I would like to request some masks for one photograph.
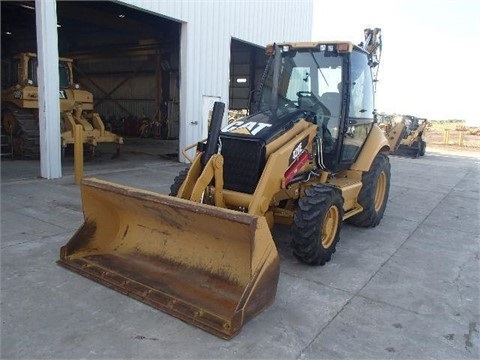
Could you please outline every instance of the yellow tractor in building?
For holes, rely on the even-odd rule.
[[[343,220],[360,227],[375,227],[380,223],[386,207],[390,184],[389,142],[374,120],[372,68],[378,64],[375,49],[379,47],[379,29],[370,31],[362,47],[349,42],[294,42],[270,45],[266,49],[269,60],[261,82],[259,111],[222,127],[224,103],[215,103],[207,140],[198,142],[193,163],[175,178],[169,196],[91,178],[83,180],[81,188],[85,222],[60,251],[59,264],[107,286],[225,339],[235,336],[246,322],[274,302],[279,274],[279,256],[270,231],[275,223],[290,224],[293,230],[292,245],[294,256],[307,265],[324,265],[335,252]]]
[[[13,156],[21,158],[38,158],[40,150],[38,111],[39,107],[38,98],[37,69],[38,61],[35,53],[20,53],[10,61],[2,63],[2,126],[4,132],[10,140]],[[59,58],[59,73],[60,87],[59,91],[60,105],[61,136],[62,150],[68,145],[74,143],[74,130],[76,124],[81,124],[83,128],[83,142],[90,145],[93,154],[97,143],[109,142],[118,144],[117,149],[117,156],[124,138],[106,130],[100,114],[93,112],[93,97],[91,92],[81,89],[73,80],[73,60],[68,58]]]

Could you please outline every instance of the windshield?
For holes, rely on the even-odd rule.
[[[59,65],[59,82],[60,88],[68,88],[70,83],[69,74],[69,69],[67,64],[63,62],[60,62]]]
[[[59,62],[59,87],[64,89],[69,87],[70,83],[69,68],[67,62]],[[28,78],[32,81],[32,85],[38,86],[37,77],[37,72],[38,62],[37,58],[30,58],[28,68]]]
[[[333,152],[340,132],[340,116],[342,101],[342,73],[343,57],[334,52],[320,51],[316,49],[306,49],[301,51],[290,51],[282,53],[278,84],[278,102],[277,113],[281,115],[294,109],[305,111],[306,116],[314,120],[321,130],[321,136],[324,140],[323,151],[327,153]],[[263,86],[261,93],[260,111],[270,110],[271,106],[274,69],[273,62]]]
[[[342,79],[342,57],[331,53],[326,54],[325,51],[313,51],[309,49],[304,51],[290,51],[282,54],[279,78],[278,95],[278,108],[281,112],[284,107],[308,108],[301,102],[307,102],[305,98],[308,98],[310,104],[316,100],[323,102],[330,112],[330,115],[338,117],[340,112],[340,102],[336,103],[331,99],[336,96],[340,99],[340,87]],[[273,66],[270,66],[269,73],[262,89],[260,109],[261,111],[270,109],[272,87],[273,81]]]

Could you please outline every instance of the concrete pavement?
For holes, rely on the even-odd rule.
[[[1,215],[1,358],[37,359],[76,358],[195,359],[200,358],[335,359],[478,359],[480,322],[480,251],[479,247],[480,157],[439,154],[428,150],[426,156],[417,160],[391,156],[392,172],[390,195],[384,218],[377,228],[365,229],[343,224],[337,251],[325,267],[311,267],[300,263],[291,255],[289,228],[276,226],[273,234],[281,257],[281,273],[276,299],[273,305],[245,325],[239,335],[230,341],[223,340],[179,320],[58,266],[59,249],[83,222],[79,189],[74,183],[71,164],[65,164],[62,180],[37,179],[39,162],[2,160]],[[164,154],[127,152],[121,159],[86,163],[86,175],[160,192],[167,193],[175,176],[185,166],[168,159],[168,150],[163,148]]]

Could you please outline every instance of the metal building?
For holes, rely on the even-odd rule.
[[[59,85],[55,78],[59,52],[62,57],[64,52],[78,60],[77,69],[82,76],[79,83],[93,83],[92,91],[95,98],[104,95],[104,100],[97,102],[97,109],[107,115],[123,112],[157,114],[161,102],[168,104],[168,132],[178,140],[180,150],[206,137],[210,112],[214,101],[223,101],[228,109],[246,109],[252,99],[252,92],[261,75],[264,60],[263,49],[267,43],[286,41],[307,41],[311,39],[313,15],[313,0],[290,1],[286,0],[132,0],[89,2],[62,2],[38,0],[22,3],[35,5],[39,74],[50,74],[39,81],[40,97],[44,97],[43,108],[39,109],[41,144],[41,176],[48,178],[61,177],[61,167],[58,146],[58,106],[56,97],[51,90]],[[128,33],[138,33],[137,49],[112,50],[106,58],[107,50],[100,36],[92,36],[86,40],[75,38],[64,39],[59,24],[67,19],[71,24],[80,20],[94,22],[85,25],[83,32],[104,23],[105,29],[119,27],[113,21],[113,17],[124,17],[125,32],[117,37],[129,37]],[[116,90],[114,102],[110,101],[113,96],[100,88],[111,88],[121,80],[114,74],[135,70],[135,76],[129,80],[129,87]],[[142,58],[156,53],[160,54],[155,61],[142,68]],[[156,41],[159,26],[166,30],[161,35],[162,41]],[[170,51],[158,49],[170,42]],[[112,44],[120,42],[116,37],[110,37]],[[137,22],[128,21],[135,14]],[[77,34],[82,32],[77,22]],[[179,161],[186,161],[180,154]],[[166,81],[162,74],[168,74]],[[18,7],[19,2],[12,2]]]
[[[211,102],[217,99],[226,103],[228,108],[229,99],[230,61],[230,47],[232,39],[236,39],[261,46],[270,42],[307,40],[311,37],[313,10],[313,1],[260,0],[256,1],[217,1],[213,0],[199,1],[182,0],[178,1],[151,1],[131,0],[125,2],[181,22],[181,38],[180,133],[179,144],[181,148],[207,136],[208,111],[203,111],[209,108]]]

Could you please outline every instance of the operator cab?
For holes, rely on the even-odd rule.
[[[13,59],[2,62],[2,91],[10,87],[15,86],[18,84],[38,87],[37,75],[38,59],[36,55],[32,53],[22,53],[15,56]],[[71,60],[64,58],[59,58],[59,85],[62,90],[70,87],[72,83],[70,66]],[[24,68],[28,69],[26,73],[22,72]]]
[[[331,171],[337,171],[348,168],[356,159],[372,127],[374,120],[374,93],[371,69],[369,62],[369,53],[350,43],[301,43],[284,44],[267,48],[267,52],[272,52],[269,70],[262,82],[259,111],[270,111],[279,116],[296,109],[303,110],[305,119],[318,125],[318,151],[319,165]]]

